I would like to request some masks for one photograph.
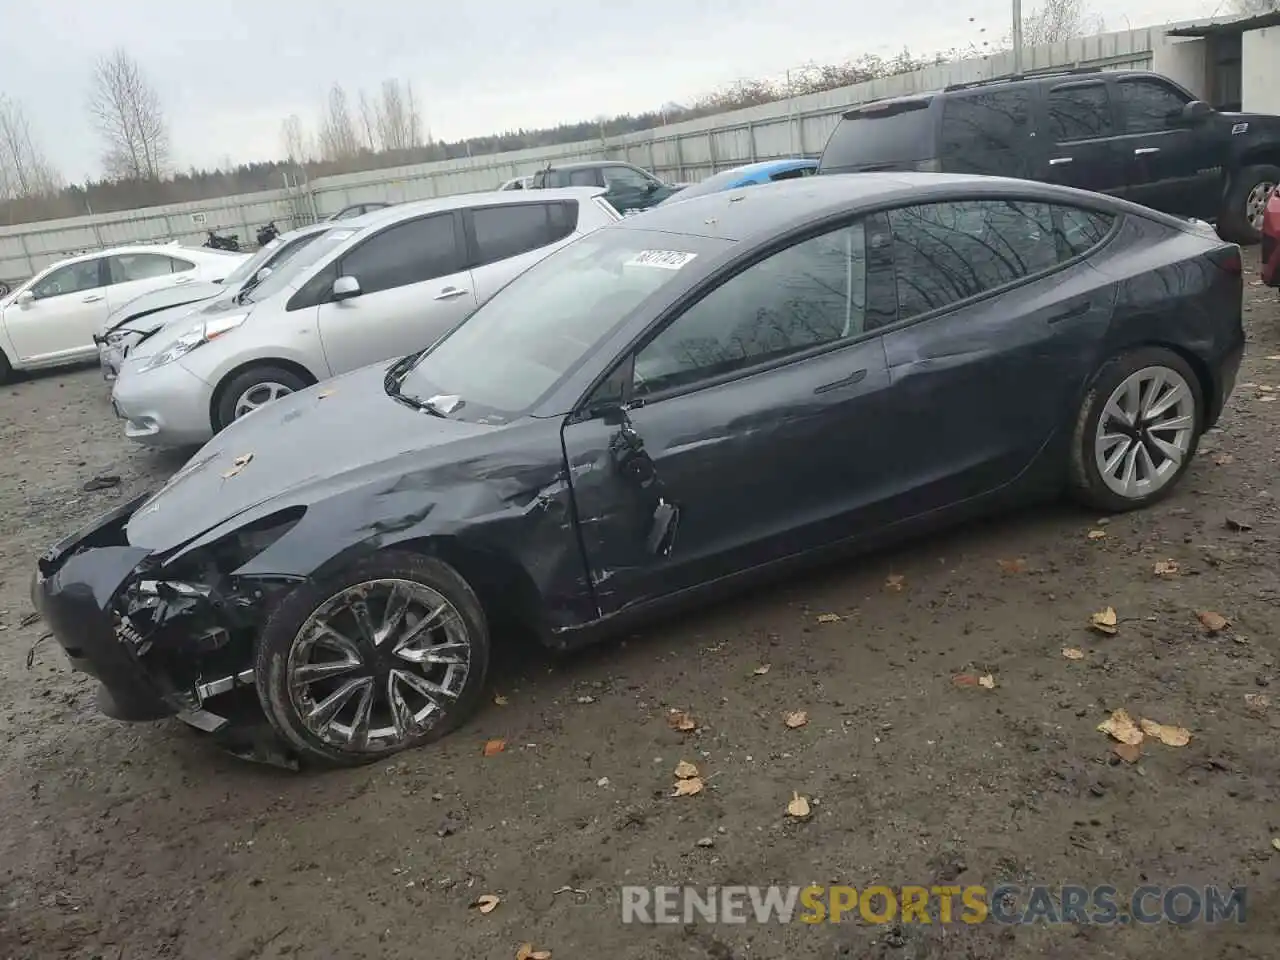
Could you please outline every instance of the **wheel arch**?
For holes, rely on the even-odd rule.
[[[229,385],[235,378],[248,371],[257,367],[277,367],[294,373],[311,385],[318,383],[319,379],[303,364],[295,360],[276,357],[261,357],[244,362],[228,370],[219,380],[210,398],[209,411],[210,424],[217,424],[217,411]]]

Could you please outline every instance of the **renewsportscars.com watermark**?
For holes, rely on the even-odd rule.
[[[859,920],[869,924],[995,923],[1012,925],[1041,923],[1109,925],[1173,923],[1177,924],[1245,922],[1247,887],[1140,885],[1125,896],[1114,886],[1050,885],[1010,885],[984,886],[828,886],[800,886],[621,887],[622,922],[650,924],[730,923],[785,924],[796,922],[814,924]]]

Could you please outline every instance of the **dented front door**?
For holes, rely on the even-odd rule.
[[[857,534],[861,516],[894,491],[894,471],[880,456],[892,439],[888,371],[881,339],[876,337],[814,357],[718,385],[565,425],[563,439],[585,560],[602,615]]]

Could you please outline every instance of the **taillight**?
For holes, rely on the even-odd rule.
[[[1240,248],[1234,244],[1229,246],[1225,246],[1216,250],[1209,255],[1210,260],[1217,266],[1226,273],[1233,276],[1242,276],[1243,266]]]

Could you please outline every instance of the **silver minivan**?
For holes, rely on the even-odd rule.
[[[112,394],[112,405],[129,438],[154,446],[200,445],[227,424],[278,398],[345,371],[422,350],[460,322],[505,284],[556,249],[621,218],[596,187],[468,194],[404,204],[365,214],[356,221],[336,222],[255,287],[232,300],[224,300],[167,326],[132,350],[121,366]]]

